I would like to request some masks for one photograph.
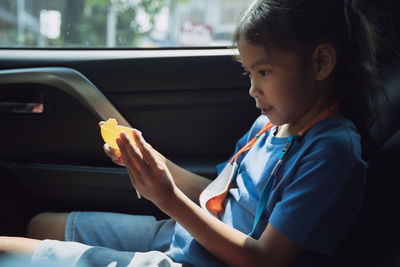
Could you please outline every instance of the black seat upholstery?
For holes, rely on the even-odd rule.
[[[400,162],[400,28],[399,16],[400,12],[400,2],[396,0],[387,0],[381,1],[372,0],[358,1],[369,17],[372,17],[378,27],[378,66],[381,71],[381,80],[387,99],[381,101],[379,113],[370,131],[372,137],[376,147],[369,161],[370,166],[367,175],[363,206],[357,219],[346,239],[338,250],[337,254],[332,263],[334,267],[355,266],[378,266],[389,267],[400,266],[400,212],[400,176],[399,172]]]
[[[400,201],[400,176],[399,172],[400,160],[400,59],[396,64],[392,65],[385,73],[382,80],[385,91],[387,95],[387,102],[382,102],[378,118],[371,129],[371,134],[377,146],[377,148],[369,163],[370,167],[368,171],[366,182],[364,203],[358,218],[349,235],[340,248],[334,261],[334,266],[385,266],[389,267],[400,266],[400,211],[399,207]]]

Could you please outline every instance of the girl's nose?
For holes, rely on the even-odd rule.
[[[253,81],[251,81],[251,85],[249,91],[249,95],[254,98],[256,97],[256,93],[255,84],[254,85]]]

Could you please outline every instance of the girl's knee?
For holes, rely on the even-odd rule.
[[[65,226],[69,213],[61,213],[45,212],[36,215],[32,218],[28,224],[27,231],[27,236],[31,238],[42,239],[52,239],[64,241],[65,239]]]

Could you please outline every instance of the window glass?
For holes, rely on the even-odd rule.
[[[250,4],[252,0],[0,0],[0,47],[49,47],[53,48],[78,47],[135,47],[139,48],[162,47],[188,47],[211,46],[224,46],[231,45],[231,34],[240,17]]]

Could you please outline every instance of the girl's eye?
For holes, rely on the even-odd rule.
[[[243,73],[242,71],[242,75],[244,76],[248,76],[251,77],[250,71],[249,73],[246,69]]]
[[[242,71],[242,75],[245,76],[251,77],[251,74],[243,64],[242,63],[242,67],[244,71],[243,73]]]
[[[266,70],[260,70],[259,73],[260,75],[265,76],[270,72]]]

